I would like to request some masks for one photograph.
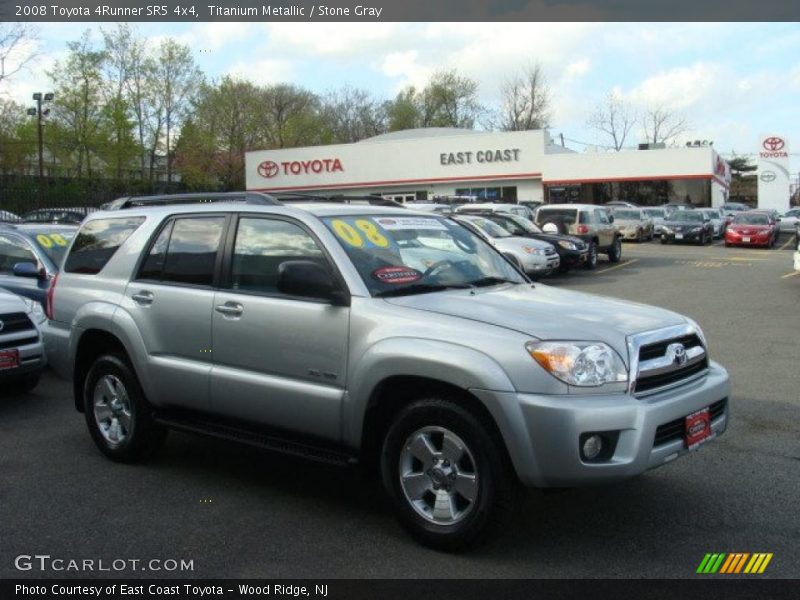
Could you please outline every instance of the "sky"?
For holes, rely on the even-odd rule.
[[[380,23],[310,23],[159,23],[134,25],[152,48],[167,36],[190,45],[200,67],[210,79],[233,73],[259,83],[289,82],[322,93],[348,84],[388,98],[408,84],[421,86],[436,69],[455,69],[479,82],[480,101],[488,105],[499,100],[498,89],[506,78],[533,62],[541,63],[552,93],[552,136],[564,135],[568,146],[581,152],[588,146],[609,143],[585,124],[591,111],[611,90],[638,106],[659,105],[684,115],[692,127],[680,140],[713,140],[715,148],[726,156],[757,153],[758,138],[763,132],[788,137],[794,173],[800,168],[800,24],[794,23]],[[27,104],[33,91],[49,91],[46,73],[66,51],[66,43],[91,28],[99,44],[100,28],[113,29],[115,24],[39,24],[38,57],[31,67],[0,86],[0,94]],[[626,145],[643,141],[638,126]]]

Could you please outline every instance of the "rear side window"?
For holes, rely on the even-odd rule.
[[[143,263],[139,273],[139,278],[182,284],[206,286],[212,285],[216,260],[225,223],[225,216],[178,218],[171,222],[160,232]]]
[[[541,225],[548,222],[562,222],[567,225],[571,225],[575,223],[577,218],[577,210],[568,208],[558,209],[557,208],[540,210],[537,214],[537,223]]]
[[[100,272],[117,250],[144,221],[145,217],[120,218],[100,219],[88,222],[79,232],[65,262],[64,269],[68,273],[96,274]]]

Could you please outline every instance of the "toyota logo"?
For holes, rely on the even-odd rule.
[[[685,348],[682,343],[673,343],[668,346],[666,350],[666,356],[678,366],[682,366],[686,363],[688,359]]]
[[[272,161],[264,161],[257,166],[257,171],[259,175],[265,178],[271,178],[277,175],[279,170],[278,164]]]
[[[760,176],[760,180],[767,183],[772,182],[776,180],[777,176],[775,172],[770,170],[767,170],[762,172]]]
[[[774,136],[764,139],[762,145],[765,150],[773,152],[778,151],[784,148],[785,144],[784,140],[779,137]]]
[[[0,322],[0,332],[2,332],[4,328],[5,325],[3,321],[1,319]]]

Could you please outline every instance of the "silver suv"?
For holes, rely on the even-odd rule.
[[[599,252],[606,254],[610,262],[615,263],[621,260],[622,254],[621,235],[613,224],[614,217],[609,210],[601,206],[588,204],[549,204],[537,207],[534,217],[534,221],[544,232],[566,234],[581,238],[589,247],[589,255],[585,265],[587,269],[594,269],[597,264],[597,256]]]
[[[41,328],[46,326],[46,318],[40,304],[7,291],[0,288],[0,390],[18,393],[30,391],[37,385],[46,362],[44,347],[41,335]]]
[[[666,310],[531,283],[509,260],[478,236],[448,218],[401,208],[326,203],[284,204],[268,198],[261,202],[127,207],[90,214],[73,241],[51,293],[53,310],[46,340],[53,367],[73,381],[76,408],[83,413],[94,442],[107,457],[122,462],[144,459],[159,448],[169,428],[217,436],[341,465],[357,462],[378,469],[403,525],[421,542],[440,548],[458,549],[478,540],[503,521],[521,483],[530,487],[563,487],[617,481],[666,464],[724,432],[728,421],[729,377],[724,368],[710,360],[703,331],[690,319]]]

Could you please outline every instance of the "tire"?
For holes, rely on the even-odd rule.
[[[733,245],[732,244],[726,241],[725,243],[725,247],[728,248],[729,248]]]
[[[616,237],[614,241],[608,251],[608,255],[609,261],[613,263],[617,263],[621,260],[622,254],[622,247],[621,242],[619,237]]]
[[[640,244],[644,242],[644,236],[642,230],[638,230],[637,233],[636,241],[639,245]]]
[[[598,259],[598,251],[596,242],[593,241],[589,243],[588,253],[588,257],[586,262],[583,267],[588,270],[592,270],[596,268]]]
[[[122,356],[108,354],[97,358],[88,372],[83,385],[84,414],[91,436],[101,452],[114,461],[123,462],[135,462],[152,456],[163,444],[167,431],[154,421],[151,409],[145,397],[134,371]]]
[[[562,234],[563,235],[568,234],[568,228],[563,221],[557,220],[549,220],[544,222],[541,227],[545,232],[545,226],[550,225],[554,226],[558,234]]]
[[[7,383],[7,388],[13,396],[14,395],[24,394],[33,390],[38,385],[41,375],[41,371],[20,376],[16,376],[14,379]]]
[[[669,242],[668,241],[665,235],[662,232],[662,235],[660,239],[660,243],[663,245],[665,245]]]
[[[699,239],[699,245],[704,246],[706,245],[706,237],[705,233],[702,233]]]
[[[432,394],[403,408],[390,426],[382,448],[381,470],[384,487],[393,503],[402,526],[420,543],[440,550],[457,551],[480,543],[500,527],[513,508],[519,488],[502,445],[472,412],[468,411],[446,395]],[[434,512],[436,498],[450,501],[439,505],[440,515]]]

